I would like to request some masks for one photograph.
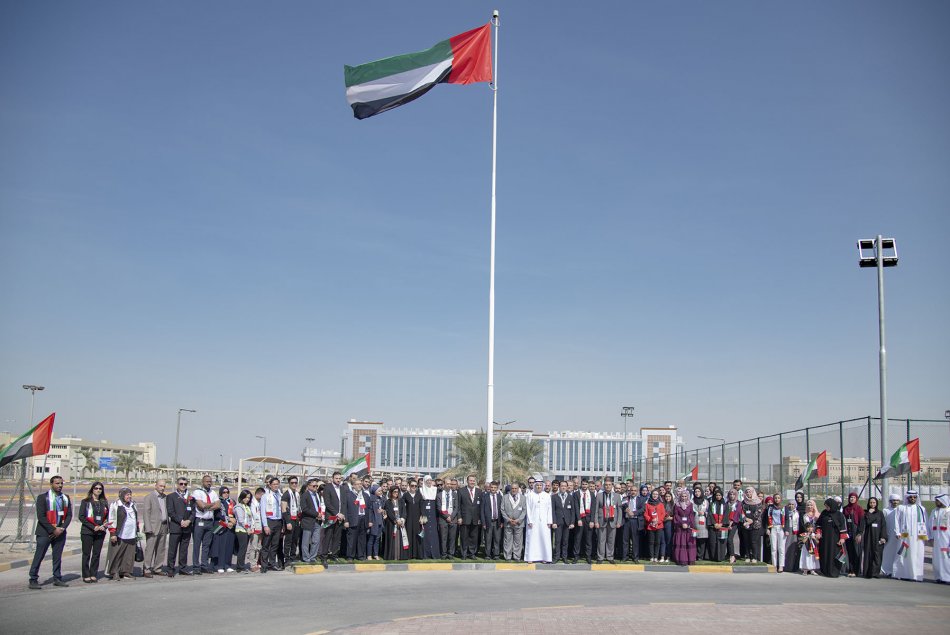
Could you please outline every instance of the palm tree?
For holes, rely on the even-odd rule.
[[[97,459],[95,458],[93,450],[89,449],[90,450],[79,450],[79,453],[85,460],[81,468],[81,478],[84,478],[86,471],[91,471],[94,473],[98,470],[99,466]]]
[[[544,446],[542,441],[538,439],[512,439],[505,442],[505,453],[504,472],[506,480],[523,482],[530,476],[543,470],[543,454]]]
[[[473,434],[465,433],[459,434],[455,439],[453,449],[450,453],[450,457],[457,459],[458,463],[441,474],[441,478],[449,477],[464,478],[471,474],[475,474],[477,482],[482,480],[487,459],[487,435],[483,430]],[[501,438],[496,436],[493,441],[494,450],[493,455],[493,463],[497,470],[500,454]]]
[[[138,470],[143,464],[135,454],[121,454],[116,457],[115,466],[117,470],[124,471],[126,476],[126,481],[130,482],[130,473],[134,470]]]

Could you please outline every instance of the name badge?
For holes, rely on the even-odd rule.
[[[95,518],[96,522],[101,521],[101,517],[100,515],[96,515]]]
[[[64,516],[65,514],[65,512],[63,511],[58,511],[57,514],[59,516]]]
[[[878,527],[878,523],[872,523],[871,526],[872,528],[876,528]]]
[[[479,499],[480,500],[476,500],[476,504],[479,505],[481,504],[481,500]]]
[[[566,507],[567,509],[571,509],[572,508],[571,504],[567,504]]]
[[[187,512],[193,511],[192,510],[191,506],[186,506],[185,508]]]
[[[683,517],[682,519],[681,517],[681,522],[688,522],[688,518],[687,517]]]

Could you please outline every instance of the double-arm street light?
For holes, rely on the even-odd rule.
[[[857,244],[859,251],[859,267],[864,268],[876,267],[878,275],[879,344],[880,424],[880,447],[882,468],[887,464],[888,458],[886,453],[887,435],[886,362],[885,331],[884,302],[884,268],[896,266],[898,261],[895,239],[878,236],[873,239],[860,239]],[[882,497],[886,497],[888,493],[888,480],[885,475],[882,482]]]
[[[179,464],[178,462],[180,433],[181,416],[182,412],[196,413],[196,410],[192,409],[186,409],[180,408],[178,411],[176,431],[176,435],[174,459],[173,467],[175,480],[177,484]]]
[[[499,484],[503,489],[503,462],[504,440],[504,434],[500,438],[499,470]],[[518,420],[512,420],[502,423],[493,420],[494,425],[502,427],[515,423]],[[492,448],[486,448],[488,453],[492,452]],[[489,473],[489,480],[491,480],[491,476]]]
[[[627,441],[627,419],[634,416],[635,407],[622,407],[621,412],[621,416],[623,417],[624,425],[621,466],[621,480],[627,477],[623,467],[630,462],[629,459]]]
[[[706,440],[719,441],[721,442],[722,464],[722,479],[725,483],[725,439],[721,438],[697,435],[698,438]],[[710,478],[713,478],[712,471],[712,465],[710,465]]]

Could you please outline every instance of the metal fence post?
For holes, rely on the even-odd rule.
[[[845,482],[844,452],[843,422],[839,421],[838,423],[839,427],[839,456],[840,474],[839,478],[841,491],[842,500],[846,500],[845,489]]]
[[[910,419],[906,419],[906,443],[909,443],[910,439]],[[911,470],[908,474],[908,490],[913,489],[913,473]],[[921,500],[921,498],[918,494],[918,500]]]
[[[872,479],[874,475],[872,471],[872,441],[871,424],[870,415],[867,418],[867,427],[868,473],[868,497],[873,496],[873,487],[874,487]],[[879,506],[884,504],[887,502],[879,499]]]
[[[810,428],[805,427],[806,453],[806,458],[805,456],[806,468],[810,460],[810,436],[809,434]],[[804,484],[807,493],[806,498],[811,498],[810,481],[806,481]]]
[[[760,437],[757,437],[756,440],[757,446],[756,450],[757,458],[757,489],[761,492],[761,467],[760,444]]]
[[[738,449],[737,452],[737,470],[736,475],[734,480],[742,480],[742,467],[741,440],[737,444]]]
[[[783,460],[784,462],[783,453],[783,436],[781,432],[779,435],[779,463],[778,486],[778,491],[784,496],[784,471]]]

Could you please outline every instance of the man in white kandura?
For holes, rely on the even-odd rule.
[[[526,497],[526,518],[527,526],[525,544],[525,554],[524,558],[526,562],[550,562],[552,558],[551,526],[552,522],[552,509],[550,495],[543,491],[543,481],[535,481],[534,491],[528,493]]]
[[[932,560],[934,575],[936,582],[945,584],[950,582],[950,496],[942,494],[935,497],[935,508],[931,513],[929,522],[933,544]]]
[[[918,503],[918,493],[913,490],[908,490],[905,497],[905,502],[897,509],[895,522],[896,536],[891,536],[898,541],[898,549],[893,566],[893,578],[915,581],[923,581],[924,557],[924,546],[929,537],[926,514],[922,505]]]
[[[884,576],[891,577],[893,573],[893,567],[899,545],[899,542],[893,538],[897,532],[896,527],[896,512],[900,505],[901,499],[899,495],[892,493],[889,497],[889,506],[882,510],[884,515],[887,540],[883,550],[881,571]]]

